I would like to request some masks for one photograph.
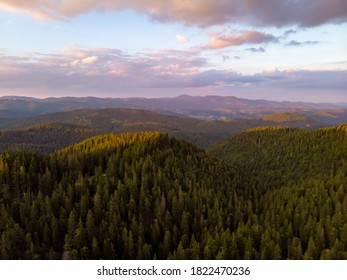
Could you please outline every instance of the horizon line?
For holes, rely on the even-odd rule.
[[[86,98],[105,99],[144,99],[148,100],[153,99],[175,99],[181,97],[203,98],[204,97],[218,97],[225,98],[229,97],[234,98],[246,100],[262,101],[266,101],[284,103],[289,103],[322,104],[347,104],[347,100],[346,102],[332,101],[334,102],[304,101],[296,100],[298,101],[283,100],[279,100],[260,98],[250,98],[240,97],[233,95],[217,95],[212,94],[204,95],[199,95],[181,94],[179,95],[163,97],[159,97],[153,96],[154,97],[135,96],[119,97],[106,96],[100,97],[91,95],[83,96],[68,96],[70,95],[56,97],[52,96],[44,97],[37,97],[25,95],[0,95],[0,99],[10,99],[12,98],[17,99],[25,98],[37,100],[57,99],[71,98],[80,99]]]

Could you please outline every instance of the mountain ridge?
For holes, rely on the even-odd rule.
[[[66,112],[81,109],[96,109],[117,108],[140,109],[153,111],[162,114],[166,115],[204,120],[222,120],[246,118],[257,118],[278,113],[289,113],[306,115],[316,121],[331,125],[339,125],[347,122],[347,104],[342,103],[338,104],[334,103],[313,103],[280,101],[271,101],[262,99],[254,100],[247,99],[230,96],[221,96],[215,95],[199,96],[181,95],[176,97],[158,98],[126,97],[128,98],[102,98],[89,96],[87,97],[52,97],[41,99],[29,97],[13,96],[4,96],[0,97],[0,124],[0,129],[3,128],[13,120],[37,115],[48,114],[58,112]]]

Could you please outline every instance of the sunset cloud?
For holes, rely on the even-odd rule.
[[[181,43],[187,43],[188,41],[189,40],[185,37],[181,35],[177,34],[176,36],[176,40]]]
[[[198,73],[202,67],[206,64],[206,60],[197,56],[192,57],[172,51],[167,51],[160,53],[143,53],[129,54],[118,50],[102,49],[92,49],[88,50],[71,50],[60,53],[60,55],[43,55],[29,54],[28,58],[23,57],[7,56],[0,54],[0,89],[23,87],[31,88],[39,85],[51,89],[65,87],[68,92],[75,88],[84,89],[97,88],[101,90],[106,88],[110,90],[116,89],[120,87],[127,87],[131,88],[142,87],[156,87],[159,85],[173,87],[177,87],[176,80]],[[89,78],[93,75],[93,79]]]
[[[89,65],[95,63],[98,59],[98,57],[96,56],[90,56],[88,57],[87,57],[83,59],[82,60],[82,64],[87,65]]]
[[[240,23],[252,25],[273,26],[281,27],[282,26],[297,25],[305,27],[309,27],[321,25],[327,23],[337,23],[346,22],[347,18],[347,2],[344,0],[312,0],[290,1],[266,0],[241,1],[237,0],[199,0],[183,1],[171,0],[163,1],[141,0],[102,0],[98,1],[84,0],[35,0],[31,1],[17,0],[0,0],[0,8],[12,11],[25,13],[39,19],[66,19],[81,14],[87,13],[95,10],[116,11],[132,9],[140,13],[146,14],[153,19],[157,21],[170,22],[180,22],[190,25],[197,25],[204,27],[229,23]]]
[[[250,32],[246,32],[236,35],[227,36],[223,36],[215,35],[211,36],[210,42],[208,44],[205,48],[208,49],[215,49],[228,47],[233,46],[238,46],[246,44],[255,44],[272,42],[276,42],[277,38],[274,36],[270,34],[263,33],[255,31],[248,31]]]
[[[246,91],[265,94],[289,91],[299,93],[310,91],[305,98],[314,97],[314,93],[325,89],[346,98],[346,59],[345,55],[347,16],[347,1],[343,0],[192,0],[188,1],[178,0],[155,1],[151,0],[31,0],[0,0],[0,10],[3,20],[2,38],[0,52],[0,94],[5,95],[9,92],[31,90],[28,95],[34,95],[44,89],[46,93],[55,92],[60,95],[98,95],[103,91],[112,94],[122,92],[127,96],[134,96],[134,92],[149,96],[158,95],[188,93],[218,94],[222,87],[231,94],[241,88]],[[283,71],[264,71],[277,68]]]
[[[74,94],[79,91],[97,94],[101,92],[119,92],[125,89],[136,89],[162,88],[169,89],[214,87],[218,88],[223,86],[262,89],[290,89],[295,91],[299,89],[312,90],[328,90],[345,92],[347,88],[347,70],[321,71],[295,70],[277,71],[279,70],[265,71],[252,75],[238,73],[231,70],[209,70],[207,62],[197,54],[183,55],[179,52],[165,51],[161,53],[140,53],[133,55],[118,50],[102,49],[89,49],[64,52],[59,55],[39,55],[31,54],[29,58],[17,56],[10,56],[0,55],[0,89],[4,90],[9,89],[40,89],[44,88],[48,91],[54,92],[58,91],[62,94]],[[76,58],[76,53],[84,53],[84,58]],[[78,65],[83,65],[83,67],[77,67],[70,62],[78,61]],[[233,59],[240,59],[237,55]]]

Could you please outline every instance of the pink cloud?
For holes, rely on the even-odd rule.
[[[305,70],[279,71],[278,70],[263,72],[253,75],[246,75],[228,70],[206,70],[209,66],[204,58],[200,58],[199,53],[172,51],[165,51],[157,53],[143,53],[131,54],[110,49],[84,49],[49,55],[35,54],[28,54],[28,56],[7,56],[0,53],[0,93],[5,94],[16,89],[23,90],[54,92],[77,95],[82,93],[96,95],[103,92],[115,93],[120,92],[145,92],[149,89],[162,89],[162,92],[191,88],[195,90],[205,89],[212,92],[222,87],[228,87],[232,90],[239,88],[253,90],[257,89],[280,90],[284,89],[293,91],[302,90],[319,91],[323,90],[335,92],[347,92],[347,71],[309,71]],[[82,64],[83,60],[91,62],[95,59],[95,63]],[[79,61],[74,65],[73,61]]]
[[[176,36],[176,40],[181,43],[187,43],[188,41],[189,40],[185,37],[181,35],[177,34]]]
[[[88,0],[35,0],[31,1],[17,0],[0,0],[0,8],[12,11],[25,13],[39,19],[64,19],[95,10],[117,11],[128,9],[132,9],[140,13],[146,14],[154,20],[168,22],[181,22],[185,24],[192,24],[204,27],[221,24],[230,23],[240,23],[252,25],[275,26],[295,25],[306,26],[315,26],[330,22],[334,23],[347,21],[347,1],[343,0],[312,0],[290,1],[266,0],[251,0],[247,1],[231,0],[197,0],[183,1],[171,0],[163,1],[141,0],[102,0],[98,1]]]
[[[263,33],[255,31],[248,31],[250,32],[245,32],[237,35],[225,36],[213,35],[210,40],[209,44],[205,47],[203,48],[212,49],[223,48],[231,46],[237,46],[245,44],[254,44],[265,43],[273,41],[277,41],[277,38],[270,34]]]
[[[90,56],[88,57],[87,57],[83,59],[82,60],[82,64],[87,65],[89,65],[95,63],[98,59],[98,57],[96,56]]]
[[[201,67],[206,63],[205,59],[195,56],[186,56],[185,54],[173,51],[165,51],[161,53],[144,53],[130,54],[122,52],[118,50],[102,49],[89,49],[87,50],[71,50],[65,51],[57,55],[28,54],[29,58],[21,57],[11,57],[0,54],[0,89],[11,88],[20,88],[25,87],[29,88],[38,86],[50,88],[60,88],[64,87],[68,90],[75,88],[85,89],[96,88],[107,88],[111,90],[121,86],[126,88],[155,87],[159,84],[164,84],[163,77],[165,77],[167,83],[173,85],[177,79],[199,72]],[[93,75],[93,79],[89,78]]]

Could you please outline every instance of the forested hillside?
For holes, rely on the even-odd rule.
[[[277,127],[252,129],[231,138],[209,149],[208,153],[186,142],[161,133],[109,134],[94,137],[85,141],[47,155],[24,151],[8,151],[0,155],[0,257],[4,259],[226,259],[347,259],[347,126],[341,126],[317,131],[307,131]]]
[[[277,187],[289,182],[296,182],[301,179],[316,178],[322,180],[341,171],[347,172],[347,125],[311,131],[282,127],[263,127],[251,129],[230,138],[209,148],[209,152],[219,158],[223,158],[250,176],[245,177],[250,180],[247,185],[254,186],[256,180],[257,190],[262,189],[268,190],[270,185]]]
[[[159,114],[151,111],[135,109],[85,109],[65,112],[54,113],[17,119],[10,122],[0,122],[0,153],[8,148],[35,151],[48,153],[61,148],[77,143],[94,135],[111,132],[120,133],[130,132],[157,131],[163,132],[175,137],[185,139],[201,148],[205,148],[222,140],[232,135],[237,134],[247,129],[254,127],[280,124],[292,127],[312,129],[324,127],[327,125],[315,121],[307,117],[297,114],[284,114],[286,118],[280,118],[268,116],[267,119],[253,118],[255,119],[243,119],[219,121],[211,121],[188,118],[184,118]],[[2,125],[5,129],[1,130]]]
[[[251,200],[253,212],[257,214],[255,220],[250,220],[246,223],[252,228],[258,224],[262,233],[260,240],[268,248],[259,256],[267,258],[346,259],[347,242],[347,125],[313,131],[308,131],[278,127],[259,128],[253,129],[233,137],[210,149],[211,153],[228,161],[236,169],[242,172],[243,183],[245,196]]]
[[[79,142],[91,137],[102,133],[102,130],[100,130],[78,125],[55,123],[49,123],[43,124],[36,125],[26,128],[15,130],[8,130],[0,131],[0,152],[10,149],[15,150],[17,149],[34,151],[44,153],[48,153],[68,146]]]
[[[5,259],[18,258],[36,259],[55,258],[97,259],[102,258],[130,259],[177,258],[215,258],[220,250],[212,246],[217,233],[220,241],[221,233],[230,234],[230,229],[241,217],[235,218],[232,201],[237,200],[233,190],[232,176],[226,166],[208,157],[205,152],[198,149],[184,141],[174,139],[159,133],[144,133],[140,134],[111,135],[99,136],[47,156],[24,152],[8,152],[1,155],[0,164],[1,199],[0,226],[1,237],[0,248],[0,256]]]

